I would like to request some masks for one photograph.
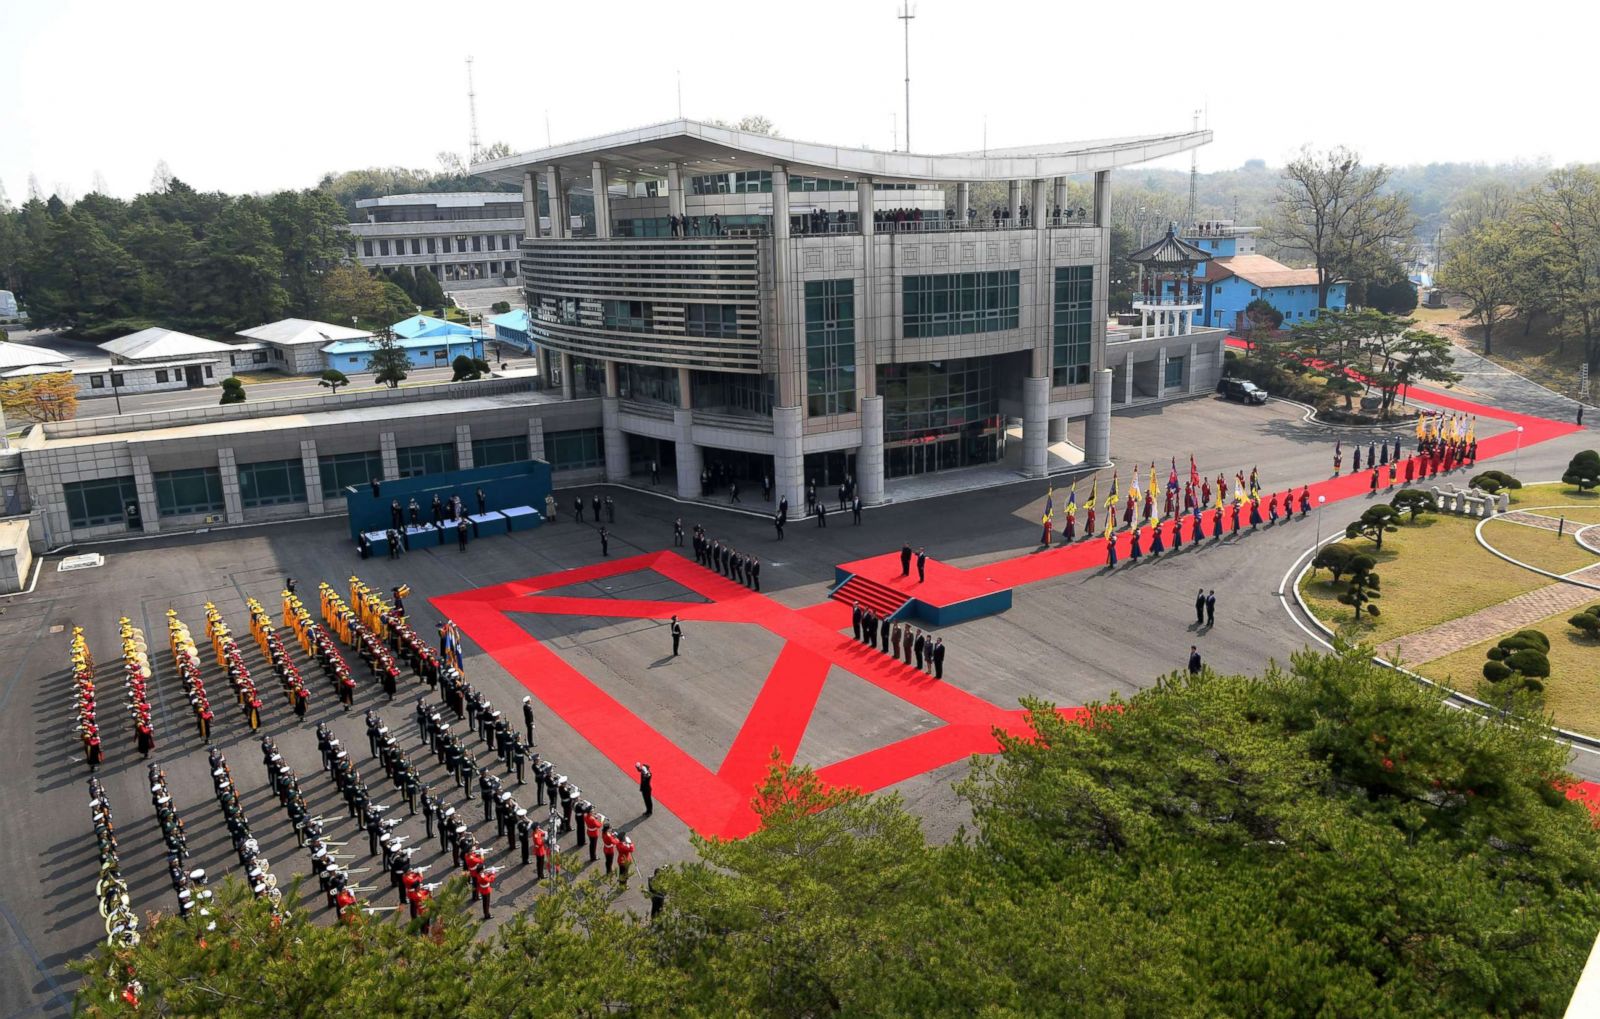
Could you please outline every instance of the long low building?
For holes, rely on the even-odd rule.
[[[699,495],[705,470],[753,482],[768,475],[795,507],[810,483],[827,489],[852,479],[868,504],[883,500],[886,479],[999,461],[1013,425],[1020,422],[1023,474],[1045,475],[1050,445],[1068,439],[1070,420],[1085,421],[1082,462],[1107,462],[1114,379],[1106,352],[1111,172],[1208,143],[1207,131],[930,156],[815,144],[680,120],[474,164],[474,175],[522,188],[526,223],[547,204],[549,228],[530,228],[521,246],[521,274],[542,374],[570,398],[599,397],[603,410],[606,477],[617,481],[659,465],[684,496]],[[1136,360],[1160,367],[1159,395],[1202,385],[1205,373],[1170,371],[1158,351],[1122,357],[1131,378]],[[979,218],[971,207],[971,184],[1005,183],[1009,207]],[[1093,177],[1092,209],[1068,208],[1066,177]],[[1154,338],[1162,347],[1219,346],[1218,336],[1167,334]],[[577,231],[565,211],[579,191],[591,197],[595,214]]]

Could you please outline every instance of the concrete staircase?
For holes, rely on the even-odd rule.
[[[891,619],[911,601],[910,597],[884,584],[853,574],[830,594],[830,598],[848,605],[858,602],[865,608],[869,608],[882,619]]]

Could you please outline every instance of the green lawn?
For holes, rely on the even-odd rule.
[[[1479,546],[1472,532],[1477,521],[1465,517],[1423,514],[1415,524],[1403,524],[1397,532],[1386,535],[1382,553],[1373,553],[1371,541],[1350,538],[1347,543],[1378,558],[1382,589],[1379,618],[1352,624],[1350,608],[1337,602],[1337,595],[1345,590],[1344,582],[1333,584],[1325,570],[1308,573],[1300,586],[1301,595],[1314,614],[1346,636],[1377,644],[1474,612],[1551,582],[1545,577],[1500,559]]]
[[[1575,532],[1586,524],[1600,522],[1600,507],[1574,507],[1566,513],[1568,525],[1564,535],[1511,521],[1492,520],[1485,524],[1481,532],[1483,540],[1499,551],[1523,562],[1559,575],[1600,563],[1600,556],[1579,545],[1575,539]]]
[[[1600,506],[1600,489],[1580,492],[1577,488],[1559,483],[1532,485],[1510,492],[1512,508],[1560,505],[1589,506]]]
[[[1542,631],[1550,640],[1551,677],[1546,682],[1545,705],[1559,726],[1588,734],[1600,735],[1600,658],[1600,643],[1579,636],[1566,620],[1579,610],[1574,608],[1535,623],[1527,628]],[[1416,672],[1473,696],[1480,696],[1481,671],[1488,649],[1498,640],[1498,636],[1417,667]]]

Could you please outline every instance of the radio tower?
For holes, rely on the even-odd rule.
[[[1197,149],[1191,149],[1191,169],[1189,185],[1188,208],[1188,225],[1192,228],[1197,221],[1197,196],[1198,186]],[[1196,109],[1193,114],[1193,127],[1194,131],[1199,131],[1202,111]]]
[[[468,83],[469,117],[470,129],[469,152],[469,165],[477,160],[480,149],[480,145],[475,103],[475,94],[472,71],[473,57],[469,55],[466,60]]]

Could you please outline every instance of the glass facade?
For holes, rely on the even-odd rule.
[[[591,428],[547,433],[545,442],[548,461],[555,470],[597,467],[604,465],[604,449],[602,428]]]
[[[677,369],[626,363],[619,363],[617,367],[619,396],[630,399],[665,403],[676,407],[680,401]]]
[[[856,378],[853,279],[810,281],[805,283],[807,382],[807,415],[813,417],[849,413],[855,410]]]
[[[440,443],[398,448],[396,452],[399,477],[403,478],[442,473],[455,470],[458,464],[456,447],[453,442]]]
[[[87,528],[126,522],[125,508],[128,503],[137,503],[138,499],[134,478],[129,476],[63,484],[64,500],[68,511],[70,525],[74,528]]]
[[[351,486],[365,486],[374,478],[383,478],[382,456],[378,450],[326,455],[318,457],[324,498],[331,500],[340,493],[343,488]]]
[[[877,366],[878,393],[884,397],[885,431],[885,473],[891,478],[989,462],[1000,458],[1002,432],[991,359],[978,358],[909,364]]]
[[[1053,352],[1053,386],[1087,384],[1090,380],[1092,353],[1094,268],[1090,266],[1057,267],[1055,274]]]
[[[937,337],[1004,330],[1017,328],[1019,319],[1019,271],[1012,270],[903,277],[903,335],[908,338]]]
[[[524,435],[514,435],[500,438],[477,439],[472,442],[474,467],[483,467],[530,460],[529,439]]]
[[[251,508],[307,502],[303,461],[296,458],[237,465],[242,508]]]
[[[1168,389],[1182,386],[1184,379],[1184,357],[1170,357],[1166,362],[1163,386]]]
[[[693,407],[699,409],[716,410],[770,417],[775,401],[774,377],[768,375],[695,371],[691,377]]]
[[[728,304],[687,304],[685,308],[684,330],[687,335],[714,338],[735,338],[739,337],[738,305]]]
[[[153,474],[159,513],[161,517],[223,512],[224,506],[219,468],[196,468]]]

